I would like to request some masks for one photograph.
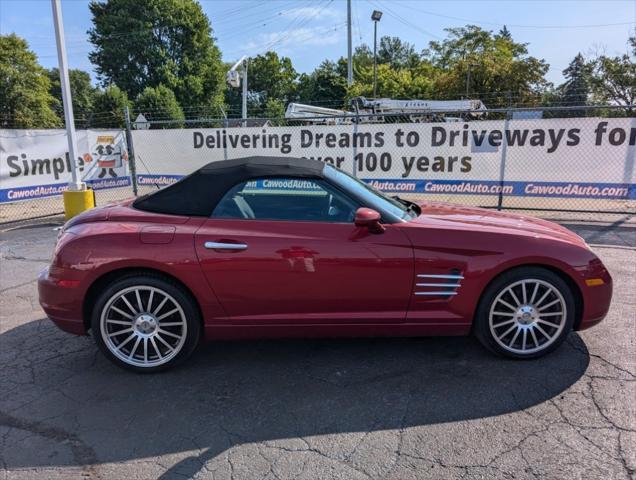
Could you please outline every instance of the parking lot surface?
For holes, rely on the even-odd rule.
[[[594,329],[571,334],[566,343],[554,353],[536,361],[508,361],[491,356],[471,338],[257,341],[212,343],[205,346],[184,366],[158,375],[135,375],[114,367],[98,352],[91,338],[64,334],[45,318],[38,304],[35,278],[51,257],[55,236],[51,225],[0,233],[0,479],[65,479],[69,478],[168,479],[196,478],[273,479],[416,479],[499,479],[632,479],[636,477],[636,266],[636,230],[583,226],[578,227],[608,267],[615,281],[614,301],[608,318]]]

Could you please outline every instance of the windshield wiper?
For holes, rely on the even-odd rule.
[[[401,203],[407,207],[406,209],[408,213],[413,213],[416,215],[420,215],[421,213],[421,207],[414,202],[404,199],[396,195],[391,197],[391,198],[396,200]]]
[[[408,206],[411,202],[408,201],[396,195],[389,197],[401,203],[406,206]]]

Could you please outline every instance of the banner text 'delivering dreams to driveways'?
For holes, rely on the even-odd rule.
[[[436,194],[497,195],[501,192],[507,195],[537,197],[635,199],[636,195],[634,160],[636,152],[636,123],[631,119],[569,118],[567,119],[462,122],[448,123],[277,127],[222,129],[151,130],[134,132],[135,150],[148,162],[149,175],[141,174],[139,179],[142,184],[169,184],[207,162],[255,155],[296,156],[319,159],[343,169],[387,192]]]

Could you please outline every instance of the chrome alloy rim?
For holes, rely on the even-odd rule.
[[[102,311],[100,322],[102,339],[111,353],[124,362],[137,367],[155,367],[166,363],[172,359],[181,351],[187,337],[187,326],[185,314],[177,301],[163,290],[149,286],[134,286],[119,291],[109,299]]]
[[[517,354],[530,354],[543,350],[553,343],[559,337],[565,326],[567,315],[566,303],[561,293],[551,284],[541,279],[526,279],[512,284],[503,289],[492,303],[489,314],[489,325],[492,336],[501,347],[510,352]]]

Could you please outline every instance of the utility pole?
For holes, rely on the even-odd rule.
[[[247,107],[248,85],[248,61],[246,58],[243,63],[242,88],[242,115],[243,121],[242,126],[245,127],[247,126]]]
[[[373,68],[373,97],[375,100],[377,93],[377,20],[374,23],[374,46],[373,57],[374,61]]]
[[[353,81],[352,56],[352,33],[351,10],[351,0],[347,0],[347,23],[348,31],[347,29],[348,37],[348,53],[347,76],[347,82],[348,86],[351,86]]]
[[[371,18],[374,23],[374,47],[373,52],[374,68],[373,73],[374,71],[373,84],[373,98],[376,99],[377,85],[377,25],[380,20],[382,16],[382,12],[377,10],[373,10]]]
[[[70,191],[82,191],[86,189],[85,183],[79,178],[77,161],[78,153],[71,93],[68,69],[67,54],[65,46],[65,39],[61,5],[61,0],[51,0],[53,14],[59,67],[60,81],[64,112],[65,121],[71,167],[72,179],[69,183],[68,187]]]

